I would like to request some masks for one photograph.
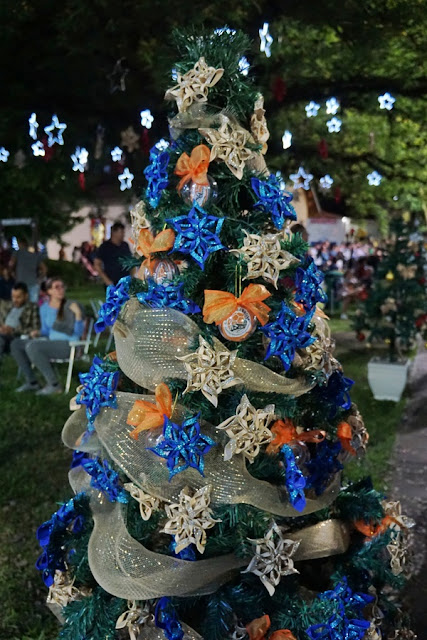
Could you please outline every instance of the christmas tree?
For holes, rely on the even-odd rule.
[[[391,235],[384,249],[384,255],[375,274],[372,286],[366,299],[362,302],[355,315],[354,326],[359,340],[364,340],[366,336],[365,331],[369,331],[368,339],[369,343],[380,345],[388,344],[388,355],[391,362],[403,357],[414,346],[417,332],[425,338],[427,334],[427,310],[424,266],[426,262],[425,251],[423,247],[423,236],[417,231],[418,225],[400,217],[392,220],[390,226]]]
[[[367,481],[343,485],[342,468],[349,459],[363,454],[368,438],[363,419],[348,395],[352,384],[335,358],[327,320],[317,303],[325,301],[321,276],[307,254],[305,241],[288,230],[295,215],[289,195],[277,176],[269,174],[264,158],[269,136],[261,97],[239,64],[249,45],[245,35],[225,28],[210,35],[175,35],[182,59],[176,66],[176,84],[165,93],[174,110],[169,119],[171,143],[154,146],[145,172],[147,186],[131,217],[138,278],[126,278],[110,288],[96,324],[98,330],[114,325],[116,352],[94,359],[90,371],[80,375],[81,385],[61,438],[74,452],[69,478],[75,496],[37,530],[42,552],[37,564],[49,589],[48,602],[62,622],[61,640],[142,639],[268,640],[414,638],[393,595],[404,584],[410,521],[401,515],[399,504],[386,501]]]

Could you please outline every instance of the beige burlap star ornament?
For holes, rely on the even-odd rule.
[[[225,431],[230,439],[229,443],[224,447],[224,460],[230,460],[233,455],[242,453],[248,461],[252,464],[255,458],[259,453],[261,445],[268,443],[273,439],[273,435],[268,426],[275,419],[274,409],[274,405],[269,405],[262,409],[256,409],[250,402],[246,394],[242,398],[236,410],[236,414],[218,425],[217,429]]]
[[[53,583],[49,588],[48,596],[46,600],[47,604],[54,604],[58,605],[62,608],[69,604],[70,602],[81,599],[90,595],[92,590],[88,588],[82,587],[79,589],[74,586],[74,578],[71,580],[67,571],[63,572],[56,569]]]
[[[396,630],[390,635],[387,636],[387,640],[417,640],[418,636],[411,630],[406,628],[402,628]]]
[[[157,498],[146,493],[138,487],[133,483],[125,483],[124,487],[130,494],[139,504],[141,518],[145,521],[148,521],[151,517],[152,513],[159,508],[160,502]]]
[[[251,131],[255,142],[262,145],[261,152],[264,156],[268,149],[267,140],[269,139],[270,135],[267,125],[267,121],[265,117],[264,100],[264,96],[259,95],[254,106],[254,112],[251,118]]]
[[[274,521],[271,527],[264,538],[253,540],[249,539],[252,543],[256,545],[255,554],[247,568],[243,573],[251,572],[258,576],[270,595],[273,596],[276,588],[280,582],[282,577],[295,573],[299,573],[295,568],[292,558],[299,546],[300,542],[284,538],[282,530]]]
[[[261,277],[266,281],[272,283],[277,289],[277,282],[281,272],[300,261],[288,251],[282,249],[280,240],[283,239],[283,234],[267,234],[263,236],[249,233],[244,229],[245,236],[243,246],[239,249],[231,250],[231,253],[236,253],[242,257],[247,264],[248,275],[243,279],[252,279]]]
[[[184,393],[192,391],[201,391],[204,396],[216,407],[218,406],[218,396],[223,390],[238,384],[242,384],[242,380],[236,377],[232,368],[238,351],[229,352],[227,351],[218,351],[210,346],[202,336],[199,336],[199,347],[195,352],[182,357],[177,357],[177,359],[183,361],[188,374],[187,382],[187,386]]]
[[[179,111],[180,112],[186,111],[193,103],[202,103],[207,102],[209,88],[214,86],[221,78],[225,70],[221,68],[216,69],[207,65],[204,57],[201,57],[192,69],[183,75],[177,73],[177,85],[167,90],[165,96],[165,100],[175,100]]]
[[[411,544],[411,530],[415,524],[414,520],[402,514],[401,509],[401,505],[399,501],[384,501],[382,504],[385,514],[385,516],[388,520],[388,525],[391,536],[387,549],[390,555],[390,565],[393,575],[399,575],[404,573],[408,576],[410,572]]]
[[[142,229],[150,229],[150,224],[146,217],[146,211],[145,204],[141,199],[130,211],[131,222],[132,230],[132,239],[133,251],[135,252],[138,245],[139,238],[139,234]]]
[[[402,264],[398,264],[396,268],[399,273],[404,280],[415,278],[415,277],[417,270],[417,265],[405,266],[407,265]]]
[[[221,123],[218,129],[208,128],[200,128],[199,131],[212,146],[211,148],[210,161],[217,159],[223,161],[238,180],[242,179],[245,162],[254,156],[254,152],[247,148],[246,145],[250,140],[250,136],[249,132],[238,125],[231,122],[227,116],[221,115]]]
[[[179,503],[171,504],[167,504],[165,507],[166,514],[169,519],[161,532],[174,536],[175,544],[175,553],[177,554],[192,544],[196,545],[197,550],[201,553],[204,553],[206,542],[207,541],[206,530],[211,529],[219,520],[212,518],[212,511],[209,507],[210,499],[211,486],[208,485],[201,488],[193,493],[188,486],[182,489],[179,495]]]
[[[154,616],[148,604],[139,604],[135,601],[128,601],[127,605],[128,609],[116,620],[116,629],[118,630],[127,628],[130,640],[138,640],[140,637],[141,627],[149,623],[154,624]]]
[[[138,149],[140,139],[138,135],[132,126],[130,126],[121,132],[121,145],[127,149],[129,153],[133,152],[134,150]]]

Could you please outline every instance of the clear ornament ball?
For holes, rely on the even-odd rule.
[[[231,315],[219,324],[219,331],[224,338],[231,341],[241,342],[247,339],[255,331],[257,324],[257,320],[254,315],[249,312],[246,308],[239,306]]]
[[[193,181],[185,183],[180,192],[180,194],[184,202],[189,206],[196,204],[204,208],[208,207],[217,197],[218,193],[217,182],[207,175],[207,184],[200,185]]]
[[[167,281],[172,281],[175,276],[179,274],[179,270],[175,262],[168,258],[155,258],[153,259],[148,259],[143,262],[138,273],[138,277],[143,280],[152,279],[154,280],[156,284],[162,284]]]
[[[163,426],[158,428],[152,429],[149,430],[145,443],[146,448],[155,448],[164,439],[163,434]]]
[[[309,450],[307,446],[304,442],[294,442],[289,445],[294,455],[296,463],[301,470],[304,471],[303,465],[310,460],[310,454]]]

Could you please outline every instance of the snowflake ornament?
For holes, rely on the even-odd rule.
[[[334,115],[338,112],[339,108],[340,105],[338,101],[335,97],[330,97],[326,102],[326,113],[329,115]]]
[[[264,52],[267,58],[271,57],[271,46],[273,42],[273,38],[269,32],[269,23],[265,22],[263,25],[262,29],[259,29],[260,45],[260,52]]]
[[[169,504],[165,505],[166,516],[169,518],[161,532],[174,536],[175,544],[175,553],[178,554],[190,545],[194,544],[199,552],[203,555],[207,541],[206,530],[214,527],[216,523],[222,521],[212,518],[212,511],[209,507],[210,503],[210,499],[211,485],[206,485],[193,493],[188,486],[182,489],[179,494],[179,503]]]
[[[134,178],[134,174],[131,173],[127,167],[126,166],[123,173],[118,176],[118,180],[120,181],[120,190],[123,191],[132,187],[132,182]]]
[[[378,101],[380,106],[380,109],[392,110],[394,106],[395,100],[395,99],[390,93],[386,92],[386,93],[378,97]]]
[[[329,174],[324,175],[321,179],[320,177],[319,184],[320,188],[324,190],[329,190],[334,182],[334,181]]]
[[[305,107],[306,114],[308,118],[312,117],[316,117],[320,108],[320,104],[317,103],[313,101],[310,101]]]
[[[88,160],[88,151],[84,148],[76,147],[74,154],[70,156],[73,163],[72,171],[84,172],[87,166]]]
[[[339,132],[341,129],[342,121],[338,118],[334,116],[333,118],[326,122],[326,124],[329,133]]]
[[[151,495],[146,493],[141,489],[131,482],[124,484],[124,487],[130,494],[139,504],[140,513],[141,517],[144,521],[148,521],[151,517],[152,513],[158,509],[160,504],[160,500]]]
[[[285,150],[291,147],[292,143],[292,134],[289,130],[285,130],[282,137],[282,145],[284,150]]]
[[[379,186],[382,180],[382,175],[378,172],[375,169],[374,171],[367,175],[367,179],[370,186]]]
[[[299,572],[295,569],[292,557],[296,552],[301,542],[284,538],[282,530],[274,521],[264,538],[249,540],[256,545],[255,554],[247,568],[243,573],[251,572],[258,576],[271,597],[275,594],[275,589],[280,583],[282,576],[290,575]]]
[[[37,141],[31,145],[31,147],[34,156],[45,156],[45,149],[43,144],[41,141]]]
[[[32,113],[28,121],[29,125],[29,135],[33,140],[37,140],[37,130],[39,126],[37,119],[36,113]]]
[[[247,130],[231,122],[227,116],[223,115],[220,117],[221,123],[218,129],[208,128],[200,128],[199,131],[205,138],[211,146],[210,162],[216,159],[222,160],[237,179],[242,179],[246,161],[252,158],[255,153],[245,146],[250,140],[250,135]]]
[[[150,109],[145,109],[140,112],[141,121],[141,125],[146,128],[149,129],[153,126],[152,125],[154,118],[151,113]]]
[[[310,190],[310,183],[313,179],[313,175],[306,172],[303,167],[299,167],[297,173],[289,175],[290,179],[293,183],[293,189],[295,190],[301,188],[305,190]]]
[[[238,69],[240,73],[244,76],[247,76],[249,72],[250,68],[250,64],[246,57],[242,56],[239,61],[238,64]]]
[[[45,127],[44,130],[48,137],[47,143],[50,148],[56,143],[60,145],[64,144],[63,136],[62,135],[67,127],[66,123],[60,123],[57,116],[53,114],[51,125]],[[55,135],[54,133],[56,129],[57,133]]]
[[[242,453],[247,460],[252,464],[260,451],[261,446],[268,443],[273,439],[273,435],[268,426],[275,418],[274,409],[274,405],[269,405],[262,409],[256,409],[250,402],[246,394],[242,398],[236,410],[236,414],[227,419],[216,427],[219,430],[224,430],[230,439],[224,449],[224,460],[228,461],[235,455]]]
[[[114,163],[115,162],[120,162],[122,158],[123,152],[123,150],[117,146],[111,151],[111,157]]]
[[[4,147],[1,147],[0,150],[0,161],[6,163],[8,160],[10,153],[11,152],[7,151]]]

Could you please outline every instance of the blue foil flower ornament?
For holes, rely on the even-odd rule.
[[[266,212],[271,214],[272,220],[275,226],[279,230],[283,228],[286,219],[296,220],[297,216],[294,208],[291,204],[293,196],[282,188],[280,183],[275,175],[271,174],[265,182],[255,177],[251,179],[251,186],[258,199],[255,206]]]
[[[102,460],[97,457],[93,458],[86,458],[81,460],[81,465],[86,472],[91,476],[91,486],[105,494],[110,502],[116,502],[127,503],[129,494],[120,486],[118,473],[111,467],[107,460]]]
[[[107,364],[96,355],[88,373],[79,374],[80,381],[83,386],[81,390],[77,393],[76,404],[86,405],[86,415],[88,419],[88,425],[87,429],[89,433],[93,431],[95,418],[99,413],[102,407],[117,408],[117,402],[115,392],[119,381],[120,371],[109,371],[104,368]]]
[[[341,451],[342,446],[339,440],[333,443],[325,439],[316,447],[316,455],[304,464],[309,472],[306,482],[307,488],[314,488],[316,495],[321,495],[328,485],[330,478],[343,468],[343,465],[338,461],[337,457]]]
[[[129,287],[131,280],[131,276],[127,276],[120,279],[117,285],[108,285],[106,293],[106,301],[101,307],[98,314],[98,318],[94,326],[95,332],[98,333],[104,331],[107,326],[112,326],[116,320],[123,305],[129,298]]]
[[[155,208],[159,205],[163,190],[167,188],[169,182],[167,169],[169,164],[170,156],[168,152],[153,146],[151,149],[149,154],[150,164],[145,168],[144,173],[148,183],[146,190],[146,197],[150,205]]]
[[[200,307],[192,301],[184,296],[184,282],[176,283],[167,282],[158,284],[152,279],[147,280],[148,290],[144,292],[140,292],[136,296],[139,302],[153,308],[173,308],[185,314],[191,314],[201,312]]]
[[[295,285],[296,287],[295,300],[303,304],[306,309],[312,309],[318,302],[325,303],[327,302],[327,294],[322,290],[321,285],[324,279],[323,275],[317,268],[312,259],[310,259],[306,266],[297,268],[295,276]]]
[[[308,326],[314,314],[314,309],[303,316],[298,316],[283,302],[281,309],[275,320],[260,329],[266,336],[270,340],[265,358],[267,359],[273,356],[278,356],[281,360],[286,371],[288,371],[295,356],[296,348],[305,348],[314,342],[315,338],[311,336],[308,330]]]
[[[306,500],[304,490],[306,484],[306,480],[303,474],[297,465],[293,451],[288,445],[283,445],[281,452],[284,458],[286,470],[286,486],[288,491],[291,504],[299,512],[303,511],[306,505]]]
[[[214,252],[225,248],[218,237],[224,222],[224,218],[219,218],[209,214],[201,207],[196,202],[193,207],[187,215],[180,216],[166,220],[174,228],[177,233],[174,245],[174,250],[190,255],[203,270],[206,259]]]
[[[158,628],[162,629],[167,640],[182,640],[184,637],[184,631],[173,606],[169,598],[163,597],[158,600],[155,609],[155,624]]]
[[[323,387],[316,387],[314,391],[320,399],[328,404],[330,408],[328,416],[330,418],[334,418],[339,407],[340,408],[347,410],[351,408],[351,399],[349,391],[354,383],[354,381],[344,376],[341,371],[336,371],[329,377],[327,386]]]
[[[328,590],[318,595],[320,600],[334,600],[340,603],[343,611],[345,607],[350,607],[355,612],[359,613],[364,609],[366,605],[371,603],[375,599],[372,595],[359,592],[353,592],[349,585],[346,576],[344,576],[341,581],[336,584],[333,590]]]
[[[305,631],[311,640],[362,640],[370,626],[370,622],[363,619],[354,619],[350,620],[345,617],[340,618],[339,616],[336,615],[329,617],[328,622],[312,625]]]
[[[169,480],[175,475],[185,470],[190,467],[196,469],[203,477],[204,473],[204,456],[216,443],[208,436],[201,434],[199,420],[200,413],[183,421],[182,425],[177,425],[165,416],[163,431],[163,438],[155,447],[147,448],[160,457],[165,458],[167,462],[167,467],[170,473]]]

